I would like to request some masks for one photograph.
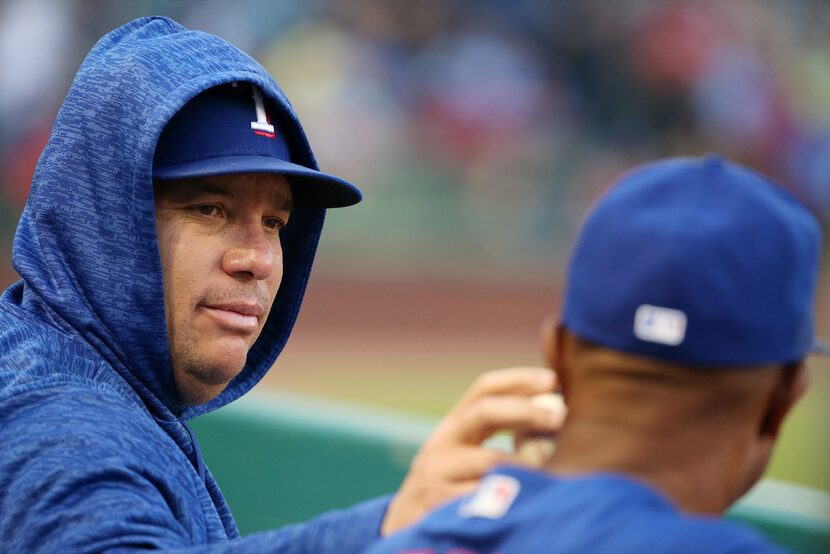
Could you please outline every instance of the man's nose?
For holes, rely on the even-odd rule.
[[[278,238],[270,237],[260,224],[255,229],[251,227],[240,228],[235,230],[231,246],[226,250],[222,261],[224,271],[230,275],[247,279],[264,280],[271,276],[281,255],[280,243]]]

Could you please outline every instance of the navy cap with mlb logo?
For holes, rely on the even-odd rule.
[[[301,207],[326,208],[350,206],[359,202],[363,196],[357,187],[340,178],[292,162],[289,145],[281,130],[269,116],[262,94],[256,86],[249,83],[234,83],[209,89],[190,100],[168,123],[162,132],[155,151],[153,166],[153,179],[165,180],[192,178],[243,173],[271,173],[285,175],[291,186],[295,205]]]
[[[620,351],[699,366],[743,366],[797,362],[811,353],[827,354],[827,347],[814,338],[814,302],[819,269],[821,233],[816,219],[787,190],[761,174],[712,154],[705,158],[673,158],[647,164],[623,176],[599,201],[584,223],[571,260],[564,300],[563,325],[580,338]]]

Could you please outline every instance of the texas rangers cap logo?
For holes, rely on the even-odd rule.
[[[263,136],[271,139],[275,138],[275,129],[269,120],[265,108],[264,100],[260,91],[256,86],[252,86],[252,94],[254,102],[257,120],[250,123],[251,128],[256,135]]]

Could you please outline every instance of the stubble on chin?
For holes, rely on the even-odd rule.
[[[202,404],[211,400],[223,392],[231,380],[244,370],[245,359],[240,360],[235,366],[228,371],[227,361],[221,363],[217,360],[209,358],[205,353],[196,349],[190,340],[187,333],[180,333],[171,341],[170,350],[173,375],[178,394],[182,402],[188,405]]]

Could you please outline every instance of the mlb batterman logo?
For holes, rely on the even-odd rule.
[[[681,344],[685,338],[687,323],[687,317],[685,313],[679,310],[644,304],[637,309],[635,314],[634,329],[635,336],[640,340],[673,346]]]
[[[466,518],[475,517],[481,517],[491,519],[498,519],[504,516],[517,496],[521,487],[518,480],[510,476],[494,474],[484,478],[473,495],[460,505],[458,511],[459,516]]]

